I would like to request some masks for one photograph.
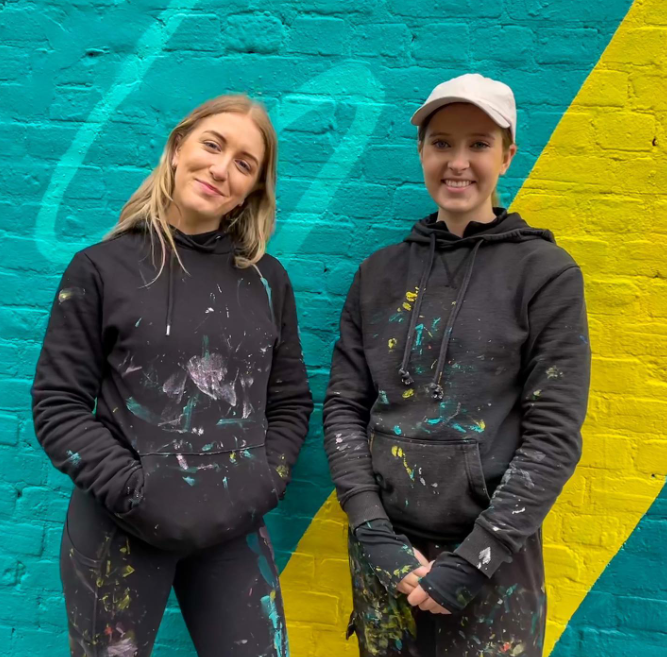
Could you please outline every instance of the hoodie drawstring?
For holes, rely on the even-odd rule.
[[[454,325],[466,294],[470,282],[477,253],[483,241],[479,240],[475,245],[469,258],[469,263],[467,267],[465,276],[457,295],[454,305],[449,315],[443,336],[440,352],[434,377],[429,387],[434,400],[441,400],[444,396],[444,392],[441,382],[449,346]]]
[[[174,259],[174,255],[172,251],[169,256],[168,275],[167,309],[166,322],[166,336],[170,335],[172,321],[173,301],[173,281]]]
[[[423,270],[417,291],[417,295],[411,316],[402,362],[399,371],[403,384],[407,386],[413,385],[414,381],[408,369],[409,359],[420,310],[428,279],[435,259],[436,239],[435,234],[431,232],[429,253],[426,266]]]

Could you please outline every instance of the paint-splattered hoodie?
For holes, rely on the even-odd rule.
[[[581,452],[580,428],[586,412],[590,369],[590,355],[581,271],[571,257],[556,245],[550,232],[530,228],[518,214],[497,210],[496,220],[488,224],[470,222],[462,238],[450,233],[435,214],[419,221],[404,242],[380,250],[363,262],[355,277],[341,317],[340,338],[335,347],[324,412],[326,450],[339,499],[353,527],[387,517],[398,531],[459,545],[456,554],[490,577],[540,526],[575,467]]]
[[[147,231],[137,230],[78,252],[65,272],[53,307],[32,390],[36,436],[56,467],[113,513],[119,524],[148,542],[164,549],[190,549],[214,544],[250,531],[282,496],[306,433],[312,403],[298,335],[294,296],[286,272],[276,260],[266,254],[255,267],[240,270],[233,265],[234,246],[230,236],[220,231],[192,237],[173,231],[185,272],[172,255],[158,279]]]

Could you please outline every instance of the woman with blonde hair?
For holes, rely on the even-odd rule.
[[[150,656],[172,585],[199,656],[286,656],[287,639],[277,571],[263,517],[283,495],[307,429],[312,404],[298,336],[294,296],[286,272],[265,250],[274,224],[277,135],[263,107],[244,96],[222,96],[198,107],[171,131],[159,165],[124,206],[118,224],[107,239],[76,254],[64,274],[53,307],[32,390],[36,436],[56,467],[71,477],[75,485],[62,538],[61,572],[68,616],[71,655]]]

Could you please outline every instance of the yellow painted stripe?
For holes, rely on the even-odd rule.
[[[667,287],[664,280],[652,278],[662,266],[662,278],[667,272],[667,226],[664,222],[667,198],[657,195],[667,189],[667,121],[667,84],[663,75],[667,67],[667,4],[662,0],[636,1],[551,138],[512,207],[523,214],[531,224],[552,229],[560,242],[576,259],[585,273],[594,359],[591,403],[584,434],[584,458],[546,522],[544,535],[549,604],[548,630],[544,653],[548,655],[597,579],[625,542],[662,489],[667,471],[667,436],[661,420],[667,412],[664,394],[667,384],[664,375],[652,376],[645,363],[654,349],[666,348]]]

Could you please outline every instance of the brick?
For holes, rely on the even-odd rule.
[[[537,63],[541,65],[550,64],[565,64],[577,66],[586,61],[592,44],[596,46],[601,36],[598,30],[582,28],[570,28],[566,30],[554,28],[537,29],[537,45],[535,57]]]
[[[300,17],[295,20],[291,27],[287,46],[289,51],[317,55],[339,55],[348,54],[349,50],[351,33],[349,24],[344,20],[336,18],[316,18]]]
[[[667,28],[642,27],[626,30],[622,40],[612,40],[605,53],[605,60],[608,64],[617,65],[622,65],[632,62],[632,66],[636,67],[661,65],[664,53],[667,49]]]
[[[11,553],[22,556],[38,556],[42,553],[44,537],[44,529],[42,525],[12,522],[12,523],[2,520],[0,523],[0,530],[5,538],[4,541]]]
[[[389,0],[388,5],[392,14],[406,16],[410,18],[417,16],[425,18],[442,18],[443,16],[460,17],[471,20],[478,18],[497,18],[501,15],[502,7],[502,0],[490,0],[483,2],[475,2],[475,0],[463,0],[459,2],[453,2],[449,0],[417,0],[407,3],[403,0]]]
[[[470,37],[468,27],[465,23],[438,23],[436,24],[429,24],[416,31],[412,41],[411,50],[412,55],[417,62],[427,65],[431,64],[439,67],[445,60],[450,64],[467,64],[470,59]]]
[[[407,55],[412,38],[412,34],[405,24],[390,24],[382,23],[378,24],[365,25],[355,37],[353,47],[357,55],[376,58],[380,57],[392,59],[403,58]]]
[[[196,15],[187,15],[183,17],[176,32],[171,37],[166,47],[166,51],[180,51],[221,52],[221,29],[220,20],[216,15],[208,14],[198,14]]]
[[[521,68],[531,68],[533,64],[533,53],[535,52],[534,35],[533,31],[527,28],[518,26],[502,26],[504,27],[485,28],[474,30],[472,34],[473,44],[473,50],[472,57],[475,62],[494,62]]]
[[[278,53],[285,39],[286,30],[280,19],[273,15],[267,14],[246,14],[229,16],[226,20],[224,33],[226,45],[229,50],[236,52],[257,53],[263,54]]]

